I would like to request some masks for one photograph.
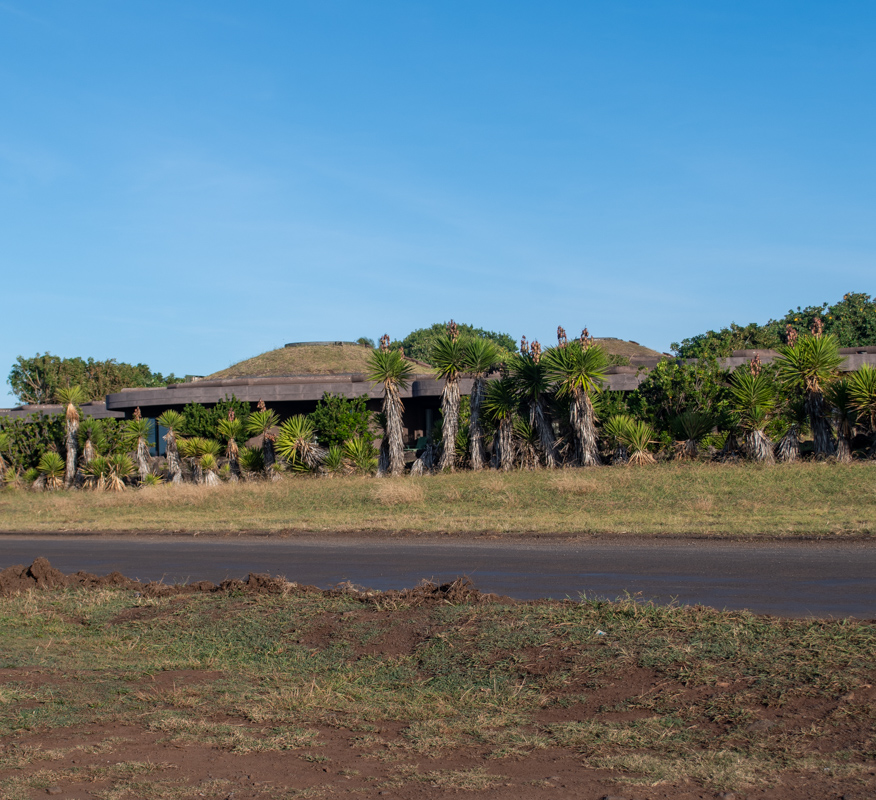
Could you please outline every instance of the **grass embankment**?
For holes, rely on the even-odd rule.
[[[597,602],[512,604],[373,595],[303,593],[287,585],[285,594],[250,596],[245,591],[152,598],[117,589],[30,592],[0,603],[0,797],[21,798],[51,786],[104,798],[269,797],[375,796],[379,789],[396,797],[436,796],[442,790],[478,789],[483,797],[586,797],[635,792],[622,784],[649,785],[648,797],[703,797],[702,789],[743,791],[747,797],[864,796],[874,788],[876,626],[865,622],[781,620],[705,609]]]
[[[0,494],[0,531],[114,531],[281,532],[314,531],[351,532],[367,530],[394,532],[603,533],[622,534],[736,536],[784,536],[873,535],[876,530],[876,462],[848,465],[808,463],[782,466],[669,464],[640,468],[613,467],[557,471],[465,473],[401,479],[288,477],[279,482],[227,484],[218,487],[164,486],[117,494],[84,492],[31,493],[17,490]]]

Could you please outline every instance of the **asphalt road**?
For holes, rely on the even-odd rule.
[[[287,538],[155,537],[118,538],[105,536],[1,535],[0,540],[0,569],[44,556],[65,573],[80,570],[103,574],[116,570],[134,579],[179,582],[245,577],[250,571],[284,575],[288,580],[325,587],[345,581],[379,590],[410,587],[425,578],[441,583],[467,574],[481,590],[523,599],[595,596],[611,599],[628,593],[663,603],[699,604],[788,616],[876,618],[876,542],[785,542],[751,543],[692,540],[513,540],[464,541],[456,538],[360,538],[324,536]]]

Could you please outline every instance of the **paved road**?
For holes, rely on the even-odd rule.
[[[289,580],[326,587],[345,581],[376,589],[411,587],[424,578],[443,582],[465,573],[482,590],[524,599],[593,596],[612,598],[629,593],[661,602],[672,601],[790,616],[851,616],[876,619],[876,542],[794,542],[748,543],[689,540],[623,542],[619,539],[567,541],[534,540],[496,541],[426,538],[407,539],[302,537],[284,539],[240,538],[49,536],[0,535],[0,569],[44,556],[64,572],[83,570],[102,574],[115,570],[140,580],[189,581],[243,577],[251,571],[285,575]]]

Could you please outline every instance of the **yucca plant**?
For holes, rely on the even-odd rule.
[[[260,437],[265,472],[269,472],[275,461],[275,455],[274,444],[276,437],[274,430],[279,424],[279,417],[275,411],[266,409],[264,402],[260,400],[256,411],[250,414],[246,422],[246,431],[252,436]]]
[[[132,419],[125,422],[123,440],[126,446],[135,454],[139,475],[141,482],[151,472],[150,463],[149,448],[155,444],[151,440],[153,429],[151,420],[142,418],[139,407],[135,411]]]
[[[548,363],[541,358],[541,350],[537,341],[530,346],[530,351],[524,353],[521,346],[521,354],[515,354],[508,363],[509,371],[514,389],[529,409],[529,424],[536,434],[537,446],[547,468],[554,468],[557,464],[557,447],[553,429],[546,407],[546,399],[551,387],[551,382],[547,374]]]
[[[765,374],[759,372],[753,373],[740,369],[733,373],[730,378],[731,404],[737,420],[738,427],[743,432],[745,451],[752,460],[763,463],[774,463],[773,447],[765,432],[766,428],[772,417],[775,406],[775,389]]]
[[[58,453],[52,451],[48,451],[41,457],[38,468],[45,481],[45,488],[48,490],[54,490],[60,488],[64,485],[65,471],[65,463]]]
[[[200,484],[204,483],[206,479],[202,462],[203,456],[208,455],[212,456],[214,463],[218,458],[221,451],[221,446],[218,442],[201,437],[191,437],[186,439],[180,438],[177,442],[180,454],[191,464],[195,483]]]
[[[539,467],[540,461],[539,455],[540,445],[538,433],[535,428],[526,418],[518,416],[513,421],[514,442],[517,462],[521,468],[531,470]]]
[[[489,381],[483,404],[485,414],[496,424],[497,428],[493,441],[493,462],[495,467],[503,471],[508,471],[513,467],[514,459],[513,422],[518,405],[518,400],[511,381],[508,377],[504,377],[499,380]]]
[[[162,485],[166,482],[164,480],[161,476],[154,474],[148,474],[145,479],[141,484],[141,487],[154,487]]]
[[[249,480],[264,471],[264,463],[262,451],[258,449],[246,447],[242,447],[239,451],[239,460],[242,476]]]
[[[81,459],[83,465],[88,465],[96,456],[104,453],[107,443],[104,425],[101,420],[94,418],[87,418],[80,423],[78,434],[78,443],[82,454]]]
[[[88,399],[87,395],[80,385],[74,385],[56,390],[56,400],[66,407],[65,413],[66,419],[66,459],[64,483],[67,488],[72,486],[76,477],[78,456],[78,444],[77,437],[80,421],[79,406]]]
[[[824,396],[825,390],[837,379],[839,368],[845,359],[838,353],[839,343],[833,334],[800,337],[794,346],[789,344],[777,347],[780,355],[776,358],[779,379],[789,387],[801,389],[805,394],[806,408],[813,436],[816,456],[824,457],[835,454],[835,445]]]
[[[291,467],[297,471],[315,470],[321,462],[325,455],[326,450],[317,444],[315,425],[307,416],[299,414],[284,421],[280,427],[276,443],[276,452],[288,462]]]
[[[34,483],[41,477],[38,469],[32,467],[25,470],[22,475],[21,478],[24,484],[33,488]]]
[[[598,344],[586,345],[577,339],[563,345],[551,348],[544,354],[543,359],[546,363],[548,379],[556,383],[556,392],[559,397],[568,397],[570,401],[570,424],[574,441],[576,463],[583,466],[597,465],[601,463],[598,447],[595,412],[593,407],[592,396],[599,392],[607,373],[608,359],[603,349]]]
[[[9,465],[6,460],[6,456],[11,442],[8,432],[4,431],[0,431],[0,470],[6,471]]]
[[[649,450],[649,446],[654,443],[655,437],[653,428],[647,423],[641,420],[634,420],[627,431],[626,445],[630,453],[629,460],[629,465],[646,465],[655,463],[655,459]]]
[[[333,444],[328,447],[322,462],[322,469],[325,474],[330,475],[335,475],[344,473],[347,469],[347,464],[342,446],[338,444]]]
[[[432,348],[430,360],[440,378],[444,380],[441,403],[442,423],[442,450],[439,465],[439,470],[454,471],[456,466],[456,439],[459,428],[460,406],[460,397],[459,378],[466,366],[466,343],[459,338],[452,320],[447,335],[438,336]]]
[[[481,470],[486,465],[486,454],[482,416],[482,406],[486,391],[487,375],[497,363],[499,356],[499,347],[489,339],[473,338],[466,342],[464,358],[466,371],[473,375],[473,385],[470,397],[469,444],[471,469],[475,471]]]
[[[345,456],[350,461],[357,472],[364,474],[372,474],[377,468],[377,460],[372,442],[368,439],[357,436],[345,441],[343,446]]]
[[[405,467],[402,416],[404,407],[399,393],[406,389],[413,374],[413,368],[410,362],[406,360],[401,352],[388,350],[388,336],[384,336],[381,341],[381,348],[371,352],[368,361],[368,379],[374,383],[382,383],[384,390],[384,394],[382,410],[385,424],[384,442],[381,449],[386,463],[378,466],[378,474],[403,475]]]
[[[215,486],[221,484],[217,472],[219,467],[217,457],[211,452],[207,452],[200,456],[198,463],[200,469],[203,476],[203,483],[208,486]]]
[[[3,469],[2,476],[2,483],[5,488],[10,489],[18,489],[21,485],[21,478],[13,466],[8,466]]]
[[[165,453],[167,465],[167,473],[172,484],[177,484],[183,481],[182,469],[177,441],[179,431],[184,427],[185,419],[181,413],[168,409],[158,417],[158,424],[168,430],[163,437],[165,444]]]
[[[680,460],[696,458],[698,454],[699,444],[702,439],[711,432],[715,424],[713,416],[707,412],[692,410],[686,410],[671,420],[671,428],[676,441],[675,458]]]
[[[629,450],[627,444],[629,427],[633,424],[633,420],[628,414],[614,414],[602,425],[602,434],[612,448],[612,463],[625,464],[629,462]]]
[[[825,393],[825,399],[829,405],[836,435],[836,458],[839,463],[850,463],[852,459],[851,443],[855,435],[858,418],[858,412],[853,400],[848,380],[842,379],[836,381],[829,386]]]
[[[858,413],[859,418],[866,427],[869,433],[871,441],[869,457],[876,457],[876,368],[868,364],[864,364],[848,377],[849,393],[853,404]]]
[[[240,475],[238,438],[242,437],[243,429],[243,423],[235,417],[234,411],[230,410],[227,418],[219,421],[217,428],[219,435],[226,440],[225,456],[228,461],[228,480],[234,482],[238,480]]]
[[[125,490],[125,480],[129,479],[136,471],[134,463],[128,455],[119,453],[111,456],[107,459],[108,473],[106,484],[107,490],[115,492],[121,492]]]
[[[82,469],[86,487],[98,491],[106,490],[110,470],[109,461],[107,457],[100,455],[95,455]]]

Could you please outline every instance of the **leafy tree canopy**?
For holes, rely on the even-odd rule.
[[[431,364],[431,354],[437,338],[442,335],[446,335],[448,322],[434,324],[429,327],[418,329],[408,334],[404,339],[393,341],[390,346],[393,350],[403,347],[405,355],[411,358]],[[461,323],[457,323],[459,333],[462,338],[480,338],[492,341],[500,348],[500,360],[504,360],[516,351],[516,342],[509,334],[491,331]]]
[[[240,434],[236,439],[239,445],[246,441],[245,424],[250,412],[250,404],[245,401],[241,401],[232,396],[221,401],[209,409],[198,403],[190,403],[185,406],[182,413],[184,422],[179,432],[186,437],[198,437],[206,439],[215,439],[219,437],[218,427],[219,421],[228,418],[228,412],[233,410],[237,419],[243,423]]]
[[[316,430],[317,439],[320,445],[327,447],[334,445],[341,445],[346,441],[358,436],[370,441],[369,425],[373,416],[366,406],[368,397],[347,398],[340,395],[325,393],[314,411],[308,415]]]
[[[732,323],[729,327],[716,331],[711,330],[671,345],[673,352],[681,358],[723,357],[731,355],[733,350],[762,348],[775,348],[785,342],[786,325],[790,325],[801,334],[807,333],[816,317],[822,318],[825,334],[833,333],[837,338],[841,347],[876,346],[876,300],[863,293],[848,293],[838,302],[832,305],[824,304],[789,310],[781,319],[770,320],[763,325],[753,323],[743,326]]]
[[[7,382],[20,403],[51,403],[56,401],[58,390],[74,385],[81,386],[89,400],[102,399],[108,394],[130,387],[157,387],[182,381],[171,374],[165,377],[160,373],[153,373],[146,364],[119,363],[114,358],[99,362],[91,358],[63,358],[47,353],[28,358],[19,355],[9,374]]]

